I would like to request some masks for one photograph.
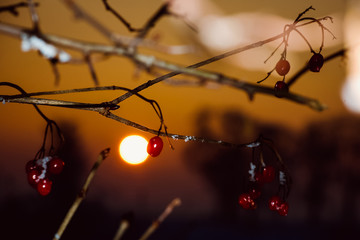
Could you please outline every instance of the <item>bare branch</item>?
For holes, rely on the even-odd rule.
[[[71,108],[83,110],[93,111],[97,112],[106,117],[114,120],[126,125],[133,127],[142,131],[150,133],[156,135],[165,136],[173,139],[174,140],[184,140],[185,142],[192,141],[207,143],[218,144],[222,146],[239,148],[248,147],[252,148],[258,145],[257,141],[249,143],[241,144],[235,144],[220,140],[209,139],[195,136],[191,136],[176,134],[174,134],[152,129],[149,128],[129,120],[123,118],[112,113],[110,110],[116,110],[120,106],[107,102],[96,104],[90,103],[72,102],[68,101],[47,99],[26,97],[22,97],[22,95],[11,95],[13,96],[0,95],[0,101],[38,105],[44,105],[49,106]],[[64,94],[68,93],[93,91],[108,90],[114,90],[120,87],[111,86],[107,87],[98,87],[82,89],[63,90],[33,93],[26,94],[29,96],[42,95],[47,95]]]
[[[189,66],[185,67],[154,58],[154,56],[137,53],[129,55],[126,50],[120,46],[110,46],[99,44],[90,43],[73,40],[52,35],[45,35],[46,39],[54,44],[64,47],[71,48],[84,52],[89,52],[120,55],[128,58],[136,63],[142,63],[146,68],[155,67],[171,71],[173,71],[162,76],[149,81],[141,85],[121,96],[113,100],[112,103],[117,104],[126,99],[134,94],[162,81],[179,74],[185,74],[197,77],[201,79],[206,79],[213,82],[229,86],[246,91],[251,99],[252,99],[255,93],[258,93],[270,95],[275,95],[274,89],[267,87],[261,86],[221,75],[216,72],[194,69],[208,64],[250,49],[256,48],[268,43],[284,37],[284,34],[288,34],[293,28],[289,28],[289,29],[280,34],[262,41],[257,42],[205,60]],[[313,109],[320,111],[327,108],[316,100],[312,99],[292,93],[288,94],[284,95],[284,99],[307,105]],[[0,23],[0,31],[2,31],[13,35],[16,33],[22,33],[26,30],[21,31],[11,30],[8,25]],[[312,22],[310,21],[299,26],[304,26],[309,24]]]

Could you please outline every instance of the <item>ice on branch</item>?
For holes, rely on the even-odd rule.
[[[247,143],[246,147],[252,148],[260,146],[260,142],[256,142],[248,144]]]
[[[69,54],[62,50],[61,50],[50,44],[45,42],[44,40],[38,37],[33,35],[29,37],[29,35],[27,34],[22,34],[21,37],[22,41],[21,43],[21,47],[22,51],[26,52],[32,50],[39,50],[42,55],[46,58],[51,59],[58,57],[59,61],[62,62],[66,62],[70,61],[71,57]]]
[[[44,179],[46,177],[47,163],[53,158],[50,156],[46,156],[48,157],[45,157],[41,159],[36,160],[36,163],[37,165],[42,167],[42,171],[38,178],[40,179]]]
[[[179,139],[179,135],[172,135],[172,139],[177,140]]]
[[[183,140],[186,142],[195,140],[195,138],[191,136],[185,136],[187,137]]]
[[[256,165],[251,162],[250,163],[250,170],[248,172],[250,175],[249,180],[251,181],[255,181],[255,173]]]
[[[280,185],[285,185],[286,182],[285,173],[281,171],[279,171],[279,179]]]

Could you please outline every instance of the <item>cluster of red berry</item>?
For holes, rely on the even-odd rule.
[[[282,216],[287,216],[288,212],[289,205],[288,204],[286,201],[282,201],[280,197],[276,195],[273,195],[269,200],[269,209],[275,211],[276,211]]]
[[[275,178],[275,168],[271,166],[263,166],[260,170],[255,172],[255,165],[251,163],[250,165],[251,169],[249,172],[251,176],[250,177],[250,181],[252,184],[249,191],[240,195],[238,200],[241,207],[245,209],[256,209],[257,205],[255,201],[257,199],[261,196],[261,189],[264,184],[273,182]],[[269,201],[269,206],[270,210],[277,210],[280,215],[285,216],[287,215],[289,206],[286,202],[281,200],[279,196],[272,196]],[[282,178],[280,182],[284,181]]]
[[[157,157],[161,152],[163,147],[163,143],[162,139],[158,136],[155,136],[150,139],[147,146],[147,152],[150,156],[155,157]]]
[[[29,184],[36,189],[40,195],[44,196],[48,195],[51,191],[52,185],[52,180],[49,179],[53,175],[57,175],[61,173],[63,169],[64,165],[64,161],[58,157],[54,157],[48,156],[43,158],[27,162],[25,167]]]
[[[323,66],[324,60],[323,56],[319,53],[314,53],[312,57],[310,59],[308,63],[308,69],[313,72],[319,72],[322,66]],[[280,59],[276,65],[275,69],[277,73],[281,76],[284,76],[289,72],[290,68],[290,64],[286,59],[282,58],[283,59]],[[286,84],[284,80],[280,81],[277,81],[274,88],[275,92],[276,97],[281,97],[286,93],[289,91],[288,85]]]

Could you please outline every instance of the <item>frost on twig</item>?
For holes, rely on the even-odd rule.
[[[67,53],[64,51],[57,48],[51,44],[50,44],[46,42],[42,39],[37,36],[33,35],[29,36],[29,35],[24,33],[20,35],[22,40],[21,45],[21,50],[25,52],[32,50],[38,50],[45,58],[50,59],[58,58],[60,62],[65,63],[63,62],[68,62],[71,60],[71,56]]]
[[[279,181],[280,185],[285,185],[286,181],[285,174],[283,171],[279,171]]]
[[[255,173],[256,165],[251,162],[250,163],[250,170],[248,172],[250,176],[249,179],[250,181],[255,182]]]

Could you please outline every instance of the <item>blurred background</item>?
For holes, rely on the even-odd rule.
[[[293,183],[288,202],[290,207],[288,217],[282,217],[267,208],[267,199],[277,190],[274,184],[265,188],[256,211],[243,210],[237,203],[238,196],[246,190],[247,173],[251,159],[251,150],[229,148],[191,142],[173,141],[175,151],[165,146],[161,155],[135,167],[121,160],[118,151],[119,142],[127,135],[140,134],[149,139],[151,135],[113,121],[93,112],[47,107],[41,107],[45,114],[58,123],[66,138],[64,150],[61,155],[66,165],[63,173],[55,179],[50,196],[42,197],[27,183],[25,164],[34,157],[41,146],[46,123],[30,105],[0,104],[0,214],[3,218],[0,229],[5,239],[37,239],[52,238],[101,150],[110,147],[112,152],[97,172],[87,196],[64,234],[62,239],[112,239],[123,216],[131,213],[133,220],[124,239],[137,239],[173,198],[178,197],[183,201],[153,235],[151,239],[326,239],[349,238],[360,234],[360,162],[359,116],[352,111],[357,109],[357,56],[350,53],[344,58],[340,57],[326,63],[319,73],[306,73],[292,86],[291,91],[317,99],[329,107],[324,112],[315,112],[307,107],[274,97],[258,95],[250,102],[245,92],[214,84],[198,87],[158,84],[141,92],[144,96],[155,99],[161,106],[170,133],[201,136],[237,143],[253,141],[261,134],[273,140],[292,176]],[[197,33],[188,28],[181,18],[164,17],[148,36],[162,45],[192,45],[196,51],[186,54],[174,55],[146,49],[140,51],[183,65],[189,65],[223,52],[277,35],[304,10],[312,5],[317,11],[308,11],[307,16],[317,17],[332,16],[334,21],[324,21],[325,25],[337,38],[325,32],[324,57],[347,46],[357,52],[357,1],[291,1],[183,0],[173,2],[173,10],[197,27]],[[22,53],[19,39],[0,34],[0,80],[17,84],[29,92],[88,87],[94,86],[86,64],[71,65],[67,64],[59,65],[60,85],[54,86],[54,76],[49,62],[34,51]],[[60,1],[39,1],[40,28],[45,32],[91,42],[110,43],[106,39],[84,21],[75,19],[72,12]],[[276,41],[263,47],[242,53],[204,67],[252,83],[264,78],[277,62],[281,49],[265,65],[264,62],[280,42]],[[120,57],[109,57],[94,64],[101,86],[114,85],[133,88],[155,77],[137,69],[128,59]],[[110,4],[135,27],[141,27],[163,2],[159,0],[113,1],[109,0]],[[129,98],[113,113],[157,130],[159,122],[152,109],[144,102],[136,98]],[[106,12],[101,0],[77,0],[79,5],[111,30],[125,36],[132,36],[114,16]],[[291,65],[290,77],[305,65],[311,56],[306,44],[295,32],[290,39],[287,57]],[[96,102],[110,101],[123,92],[99,92],[64,95],[55,98],[73,101]],[[0,21],[31,28],[29,11],[22,7],[17,18],[6,12],[0,14]],[[319,49],[321,42],[321,31],[315,24],[303,30],[315,50]],[[280,77],[273,73],[262,85],[273,86]],[[15,90],[0,86],[0,94],[16,94]],[[17,1],[2,0],[1,5],[13,4]],[[73,57],[82,57],[78,53],[68,50]],[[350,79],[353,84],[343,87]]]

